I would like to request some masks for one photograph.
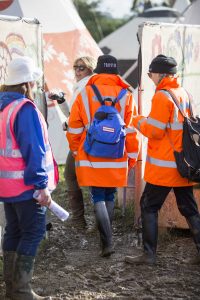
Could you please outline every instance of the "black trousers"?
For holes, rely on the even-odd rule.
[[[187,218],[187,217],[191,217],[198,214],[198,208],[193,193],[193,186],[181,187],[168,187],[155,185],[148,183],[147,182],[141,198],[140,203],[141,209],[141,213],[154,213],[158,212],[161,208],[167,196],[171,190],[172,188],[173,190],[175,195],[178,208],[181,214],[182,215]]]

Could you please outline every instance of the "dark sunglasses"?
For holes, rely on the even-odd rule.
[[[74,64],[73,68],[76,72],[76,70],[83,71],[88,67],[81,65],[83,66],[79,65],[81,66],[75,65]]]

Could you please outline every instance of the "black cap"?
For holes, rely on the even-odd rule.
[[[94,73],[101,74],[99,73],[114,74],[119,74],[118,65],[117,59],[113,56],[109,55],[102,55],[98,57],[97,65],[95,69],[94,68]]]
[[[176,74],[177,72],[177,64],[176,60],[172,57],[169,57],[161,54],[161,55],[156,56],[152,61],[149,67],[149,72],[152,73],[169,74]]]

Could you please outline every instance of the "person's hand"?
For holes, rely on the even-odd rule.
[[[63,131],[67,131],[68,125],[66,121],[65,122],[64,121],[62,125]]]
[[[77,152],[78,151],[73,151],[72,154],[73,157],[76,158]]]
[[[46,188],[44,189],[38,190],[38,195],[37,200],[41,206],[49,206],[52,199],[49,191],[48,188]]]

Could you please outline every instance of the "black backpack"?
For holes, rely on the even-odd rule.
[[[187,117],[176,98],[176,97],[172,92],[168,90],[163,90],[170,95],[176,105],[184,118],[183,125],[183,134],[182,145],[183,149],[180,153],[174,150],[174,154],[178,170],[181,176],[188,179],[188,181],[200,182],[200,119],[197,115],[195,118],[192,111],[191,102],[190,102],[190,106],[191,116]],[[190,100],[190,96],[189,99]]]

